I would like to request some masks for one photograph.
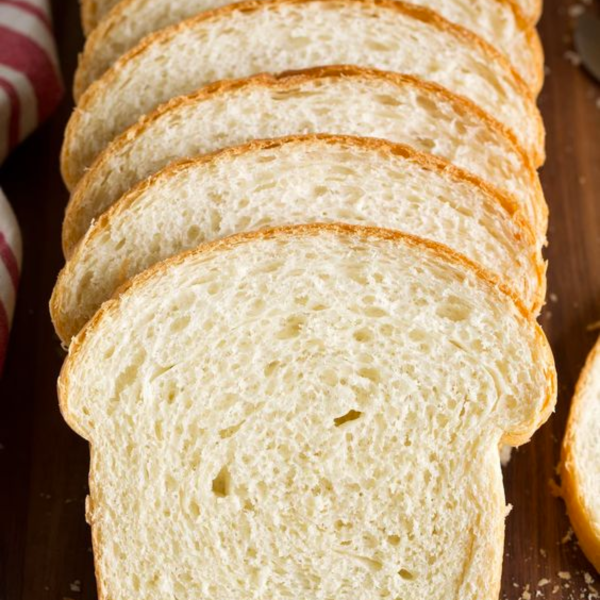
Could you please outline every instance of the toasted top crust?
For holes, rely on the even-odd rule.
[[[562,486],[562,493],[572,525],[582,549],[595,568],[600,572],[600,487],[596,487],[598,482],[598,465],[600,465],[600,452],[593,445],[594,441],[591,437],[598,437],[600,408],[600,340],[599,338],[587,359],[576,386],[571,405],[567,428],[563,442],[560,470]],[[585,428],[590,425],[593,427],[593,434]]]

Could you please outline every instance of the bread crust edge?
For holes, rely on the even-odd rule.
[[[561,461],[559,469],[561,480],[561,493],[566,505],[567,512],[580,546],[588,559],[599,573],[600,571],[600,530],[594,527],[592,516],[586,508],[581,487],[581,474],[574,448],[578,424],[582,416],[582,409],[583,397],[593,376],[592,371],[600,367],[600,337],[590,352],[577,382],[571,405],[565,434],[561,451]]]

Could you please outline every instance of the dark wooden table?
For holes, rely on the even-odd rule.
[[[62,263],[59,238],[61,220],[67,196],[58,173],[58,158],[62,132],[72,106],[69,94],[53,118],[13,154],[0,171],[0,185],[12,201],[23,230],[25,258],[23,276],[4,376],[0,383],[0,600],[95,599],[96,595],[89,531],[84,519],[84,500],[87,488],[88,450],[85,442],[72,433],[62,420],[56,403],[55,382],[64,355],[49,322],[47,305],[55,278]],[[552,495],[549,481],[553,481],[574,382],[598,332],[589,327],[600,318],[600,87],[568,60],[571,47],[571,26],[567,0],[548,0],[540,27],[548,64],[546,85],[540,99],[548,133],[548,161],[541,175],[551,211],[549,257],[549,300],[541,319],[554,349],[559,375],[559,400],[556,413],[530,443],[515,453],[505,472],[507,500],[515,507],[508,519],[502,598],[509,600],[536,598],[584,600],[600,597],[600,577],[582,555],[571,532],[562,501]],[[69,87],[82,41],[76,0],[54,0],[54,18],[63,70]]]

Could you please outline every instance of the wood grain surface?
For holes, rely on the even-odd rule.
[[[7,362],[0,389],[0,600],[93,600],[96,596],[89,530],[84,519],[84,500],[87,489],[88,450],[86,443],[69,430],[58,411],[55,383],[64,356],[51,327],[47,307],[53,283],[62,262],[60,247],[60,225],[67,197],[58,172],[58,156],[64,127],[73,104],[69,93],[56,115],[12,155],[0,171],[0,185],[14,205],[24,236],[24,270]],[[554,349],[559,375],[559,399],[556,413],[528,445],[516,452],[505,471],[506,498],[514,507],[507,521],[506,551],[502,598],[509,600],[537,598],[580,600],[600,597],[600,577],[582,555],[570,532],[562,501],[552,495],[551,489],[573,388],[586,355],[598,333],[593,327],[600,319],[600,87],[571,61],[571,20],[567,0],[547,0],[540,28],[548,65],[546,82],[540,101],[547,129],[548,159],[541,176],[550,207],[549,296],[541,320]],[[55,25],[66,84],[69,89],[82,41],[76,0],[54,0]]]

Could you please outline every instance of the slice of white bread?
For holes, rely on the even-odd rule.
[[[498,600],[506,509],[497,450],[500,442],[523,443],[546,420],[555,402],[555,374],[549,345],[534,319],[495,282],[446,249],[399,233],[361,227],[313,225],[235,236],[166,261],[133,280],[116,299],[107,302],[72,344],[59,381],[60,408],[69,425],[91,443],[90,497],[87,504],[101,597],[117,600],[143,599],[313,599]]]
[[[309,135],[249,144],[171,166],[135,187],[94,223],[59,276],[50,305],[55,329],[66,346],[106,299],[128,279],[157,262],[202,243],[240,232],[287,224],[340,221],[358,224],[385,226],[436,241],[452,248],[506,281],[532,312],[537,313],[545,295],[545,267],[533,233],[521,218],[511,214],[515,207],[475,178],[444,161],[405,147],[373,139]]]
[[[566,504],[568,514],[580,546],[597,571],[600,572],[600,339],[591,352],[579,379],[571,405],[567,429],[563,442],[560,472],[561,478],[562,494]]]
[[[86,43],[74,81],[74,93],[76,100],[93,81],[100,77],[120,56],[131,49],[148,34],[207,10],[211,10],[231,3],[231,0],[122,0],[107,16],[92,33]],[[416,0],[412,3],[437,11],[443,17],[472,31],[502,52],[535,94],[540,91],[543,81],[543,55],[538,35],[509,0],[480,0],[476,2],[466,2],[462,0]]]
[[[83,29],[86,35],[90,34],[105,19],[112,18],[111,11],[116,12],[116,7],[124,3],[117,0],[81,0],[81,8]],[[541,13],[542,4],[542,0],[496,0],[501,3],[510,3],[516,12],[521,14],[530,25],[534,25],[538,20]],[[173,8],[168,9],[173,11]]]
[[[135,184],[175,160],[245,143],[253,139],[277,137],[298,133],[314,133],[323,132],[378,137],[409,145],[418,150],[439,156],[487,181],[503,193],[513,197],[532,224],[541,243],[545,240],[547,208],[537,174],[523,153],[510,135],[475,106],[434,85],[409,77],[363,69],[327,67],[283,77],[263,75],[240,81],[223,82],[209,86],[190,96],[173,100],[121,135],[98,158],[90,170],[85,173],[73,193],[66,211],[63,232],[63,247],[67,258],[92,221]],[[67,181],[73,183],[84,171],[64,168]],[[66,156],[64,165],[72,164]]]
[[[512,131],[537,165],[544,159],[544,131],[539,112],[527,87],[498,52],[467,31],[449,23],[431,11],[392,0],[261,0],[231,5],[194,17],[150,36],[123,57],[84,93],[67,126],[63,148],[64,170],[80,174],[113,138],[164,101],[195,90],[205,84],[228,78],[244,77],[263,72],[275,72],[334,64],[353,64],[415,75],[434,82],[470,99],[489,112]]]

